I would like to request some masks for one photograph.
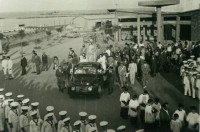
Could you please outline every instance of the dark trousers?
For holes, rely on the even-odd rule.
[[[131,125],[132,125],[136,128],[138,128],[138,117],[137,116],[135,117],[130,117],[130,121]]]
[[[26,73],[26,67],[22,66],[22,74],[20,75],[25,75]]]
[[[144,127],[144,131],[147,132],[155,132],[155,130],[154,123],[145,123]]]
[[[59,90],[63,92],[63,91],[65,87],[65,81],[58,81],[57,83]]]
[[[42,68],[43,71],[48,71],[48,63],[43,63]]]
[[[41,70],[40,72],[40,65],[36,65],[36,73],[39,74],[40,74]]]
[[[121,117],[125,119],[129,118],[128,117],[128,108],[124,107],[121,107],[120,114]]]

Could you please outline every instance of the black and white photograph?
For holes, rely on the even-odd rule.
[[[0,132],[200,132],[200,0],[0,0]]]

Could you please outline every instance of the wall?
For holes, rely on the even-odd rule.
[[[192,18],[191,23],[191,37],[192,41],[200,41],[200,10],[192,13],[191,14]]]

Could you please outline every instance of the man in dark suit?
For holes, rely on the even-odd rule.
[[[42,70],[46,70],[47,72],[48,68],[48,57],[45,52],[43,52],[42,57]]]
[[[168,107],[168,103],[164,103],[162,106],[162,108],[160,112],[160,127],[162,132],[169,132],[170,130],[170,122],[171,118],[169,117],[171,117],[167,107]]]
[[[27,64],[27,60],[22,54],[21,59],[21,63],[22,71],[22,75],[21,73],[22,76],[26,74],[26,68]]]
[[[57,83],[59,90],[60,92],[61,90],[62,94],[65,86],[65,76],[63,70],[61,66],[60,65],[56,71]]]
[[[146,88],[147,83],[149,76],[150,71],[150,67],[149,64],[145,63],[147,62],[145,60],[141,67],[142,75],[142,77],[143,87]]]
[[[153,54],[150,62],[151,74],[153,78],[156,74],[157,68],[157,60]]]
[[[36,72],[38,74],[40,74],[40,71],[41,59],[37,54],[38,53],[33,53],[35,54],[35,58]]]

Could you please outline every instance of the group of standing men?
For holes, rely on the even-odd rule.
[[[13,62],[10,58],[10,56],[5,57],[7,56],[3,56],[2,62],[1,62],[4,75],[5,79],[13,79],[14,78],[13,69]]]

